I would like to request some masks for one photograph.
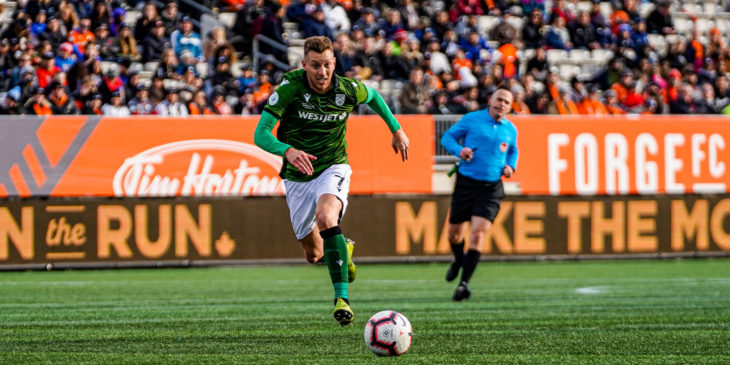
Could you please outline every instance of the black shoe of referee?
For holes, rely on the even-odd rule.
[[[470,297],[471,293],[467,286],[466,282],[461,282],[459,286],[456,289],[452,297],[452,300],[457,301],[462,301],[467,299]]]

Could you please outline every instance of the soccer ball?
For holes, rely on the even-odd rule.
[[[398,312],[390,310],[385,310],[374,314],[367,322],[364,331],[364,340],[369,349],[375,354],[379,356],[398,356],[406,352],[410,348],[412,337],[412,328],[408,319],[402,314]]]

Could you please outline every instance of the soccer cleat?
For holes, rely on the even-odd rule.
[[[455,301],[460,301],[465,300],[469,298],[471,293],[467,286],[466,282],[462,282],[456,289],[453,295],[452,299]]]
[[[448,268],[445,277],[446,281],[449,282],[453,281],[458,275],[461,268],[461,265],[456,263],[457,262],[451,262],[451,263]]]
[[[343,327],[352,325],[353,319],[353,312],[349,305],[349,300],[345,298],[339,297],[334,300],[334,307],[333,316]]]
[[[357,268],[352,259],[353,255],[354,248],[355,242],[349,238],[345,238],[347,246],[348,256],[348,283],[352,283],[356,277],[356,272]]]

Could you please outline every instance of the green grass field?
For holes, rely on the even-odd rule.
[[[325,266],[298,266],[0,273],[0,363],[130,363],[286,363],[351,364],[393,362],[431,364],[502,363],[675,363],[679,364],[730,363],[730,259],[701,260],[481,263],[472,281],[472,298],[459,304],[449,300],[455,284],[443,281],[446,264],[359,265],[358,279],[350,289],[356,323],[352,328],[341,328],[331,316],[331,287]],[[361,338],[366,318],[383,309],[399,310],[411,320],[414,330],[413,346],[403,357],[390,359],[378,358],[370,353]]]

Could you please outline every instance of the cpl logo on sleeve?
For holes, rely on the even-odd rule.
[[[269,105],[273,106],[277,104],[279,100],[279,96],[277,92],[275,92],[271,94],[268,100]]]
[[[502,142],[499,147],[500,151],[502,152],[506,152],[508,148],[508,144],[506,142]]]

